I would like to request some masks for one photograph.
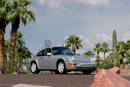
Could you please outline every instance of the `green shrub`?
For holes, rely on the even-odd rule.
[[[113,65],[111,64],[105,64],[107,65],[103,65],[102,68],[104,69],[108,69],[113,67]]]

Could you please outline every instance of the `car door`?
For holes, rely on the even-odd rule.
[[[44,50],[40,51],[37,55],[38,63],[40,69],[41,69],[45,68],[43,67],[44,61],[43,62],[44,54]]]
[[[50,55],[52,56],[47,56],[48,60],[47,62],[49,70],[50,69],[56,69],[56,59],[55,55]]]
[[[54,55],[47,55],[49,53],[53,54],[52,53],[52,49],[50,48],[49,48],[45,50],[46,53],[44,54],[46,54],[44,57],[44,61],[43,59],[44,63],[45,69],[55,69],[56,63],[55,64],[55,59]]]
[[[52,51],[52,49],[50,48],[43,50],[40,52],[39,53],[38,58],[40,69],[46,69],[44,70],[52,69],[56,69],[56,61],[57,59],[55,55],[53,55]],[[51,53],[52,55],[47,55],[47,53]]]
[[[53,64],[53,58],[52,57],[54,56],[48,55],[47,54],[47,53],[51,53],[51,48],[48,48],[43,51],[43,55],[40,59],[42,69],[53,69],[52,66],[53,68],[52,62]]]
[[[50,49],[45,49],[41,51],[40,51],[37,56],[39,64],[40,69],[49,69],[50,66],[49,59],[47,55],[47,53],[48,53]],[[49,64],[48,65],[48,63],[49,63]]]

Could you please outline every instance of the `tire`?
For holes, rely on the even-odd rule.
[[[58,62],[57,66],[57,70],[54,72],[57,74],[67,74],[66,67],[65,63],[62,61],[60,62]]]
[[[82,73],[88,75],[92,73],[92,70],[86,70],[81,72],[84,72]]]
[[[31,65],[31,72],[34,74],[39,74],[40,72],[40,70],[38,68],[36,63],[34,62],[32,62]]]

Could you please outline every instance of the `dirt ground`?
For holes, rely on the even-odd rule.
[[[90,87],[90,86],[94,79],[94,75],[90,75],[74,74],[64,75],[48,74],[40,74],[36,75],[28,74],[23,74],[17,75],[19,74],[13,74],[15,75],[9,74],[11,75],[0,75],[0,87],[11,87],[15,85],[16,84],[28,84],[35,85],[44,86],[59,87]],[[125,76],[126,79],[130,80],[130,76]]]

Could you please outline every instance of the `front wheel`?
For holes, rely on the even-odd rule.
[[[34,74],[39,74],[40,72],[40,71],[37,66],[37,64],[33,62],[31,65],[31,72]]]
[[[66,68],[66,66],[64,62],[59,62],[57,65],[57,69],[56,73],[59,74],[66,74],[67,73]]]

